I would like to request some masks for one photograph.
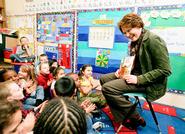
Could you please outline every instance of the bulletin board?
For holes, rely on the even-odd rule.
[[[141,16],[144,21],[145,25],[146,28],[149,29],[160,36],[166,41],[168,50],[170,55],[170,62],[172,70],[172,75],[169,77],[168,86],[169,91],[182,94],[185,94],[185,65],[185,37],[184,39],[185,33],[185,5],[175,5],[171,6],[166,6],[146,7],[142,7],[138,9],[138,12]]]
[[[72,68],[73,62],[73,55],[74,55],[72,50],[74,47],[74,12],[57,12],[55,13],[49,13],[41,14],[37,14],[37,40],[44,48],[44,53],[47,54],[48,58],[51,59],[57,59],[60,65],[64,66],[68,69]]]
[[[83,64],[88,64],[92,65],[94,74],[95,73],[100,73],[102,74],[116,71],[119,67],[122,58],[126,56],[128,53],[128,39],[122,34],[117,26],[117,23],[121,20],[124,15],[128,13],[133,12],[134,8],[129,7],[131,8],[125,8],[103,9],[83,10],[79,11],[77,17],[78,15],[77,26],[77,60],[77,70],[79,70]]]

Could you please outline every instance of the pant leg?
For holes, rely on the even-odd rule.
[[[107,73],[109,74],[104,74],[104,75],[100,77],[100,84],[102,85],[107,82],[118,78],[115,76],[115,73]]]
[[[24,62],[24,59],[20,57],[20,56],[16,54],[12,54],[11,56],[10,54],[10,58],[12,61],[16,60],[18,62]]]
[[[35,56],[34,55],[30,55],[32,56],[26,57],[27,62],[28,61],[29,62],[33,62],[35,60]]]
[[[36,99],[44,100],[44,90],[42,86],[37,86],[36,93]]]
[[[87,134],[97,134],[93,129],[92,125],[93,126],[92,118],[88,115],[86,115],[86,119],[87,127]]]
[[[113,74],[108,74],[101,78],[102,88],[103,95],[104,95],[110,108],[111,112],[112,113],[114,117],[117,122],[121,122],[124,120],[125,116],[129,111],[133,104],[129,101],[123,96],[124,93],[137,92],[145,92],[145,88],[137,86],[138,85],[128,84],[124,81],[126,80],[120,79],[116,79],[114,74],[114,77]],[[133,114],[137,114],[137,111],[133,111]]]
[[[26,110],[30,110],[34,108],[35,108],[35,106],[26,104],[23,104],[23,108]]]

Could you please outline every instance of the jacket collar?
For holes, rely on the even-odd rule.
[[[145,30],[145,35],[144,33],[143,41],[147,40],[149,38],[149,34],[150,32],[148,30],[144,29],[142,30]]]

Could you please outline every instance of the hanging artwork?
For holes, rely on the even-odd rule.
[[[73,63],[72,59],[74,58],[72,52],[74,42],[73,38],[74,34],[74,12],[61,12],[59,13],[53,13],[41,14],[37,14],[37,41],[44,44],[44,53],[47,54],[48,58],[51,59],[57,59],[59,64],[60,65],[65,66],[65,68],[69,69],[73,68]]]
[[[96,64],[95,62],[96,66],[103,67],[108,67],[108,63],[110,54],[110,50],[100,49],[97,50],[96,60]]]
[[[73,13],[69,13],[65,12],[67,13],[63,13],[45,14],[38,14],[37,17],[37,38],[39,42],[60,43],[67,44],[72,44],[73,30],[73,24],[74,14]]]

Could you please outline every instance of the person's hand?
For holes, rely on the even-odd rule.
[[[48,100],[45,101],[41,103],[41,104],[34,108],[34,112],[39,112],[40,114],[43,110],[48,101]]]
[[[86,113],[89,113],[93,111],[96,107],[96,105],[92,103],[84,109]]]
[[[87,99],[83,101],[80,106],[84,109],[86,113],[89,113],[93,111],[96,107],[96,105],[92,103],[91,102],[89,99]]]
[[[53,80],[52,79],[47,81],[47,85],[50,86]]]
[[[33,112],[30,112],[26,117],[22,123],[21,123],[19,127],[22,128],[22,133],[25,134],[29,132],[31,132],[34,127],[35,123],[35,119],[36,119]]]
[[[29,80],[25,82],[25,84],[23,88],[26,88],[24,89],[31,87],[33,84],[33,80]]]
[[[98,90],[96,89],[101,90],[101,86],[98,80],[93,79],[89,82],[91,82],[92,88]]]
[[[125,75],[124,74],[123,79],[125,79],[125,81],[129,84],[137,84],[137,76],[133,75]]]
[[[28,49],[28,45],[24,45],[24,48],[27,49]]]
[[[91,102],[89,99],[87,99],[83,101],[80,105],[83,109],[92,103]]]
[[[39,113],[41,113],[43,110],[48,101],[47,99],[46,101],[45,101],[38,106],[39,107],[40,107]]]

